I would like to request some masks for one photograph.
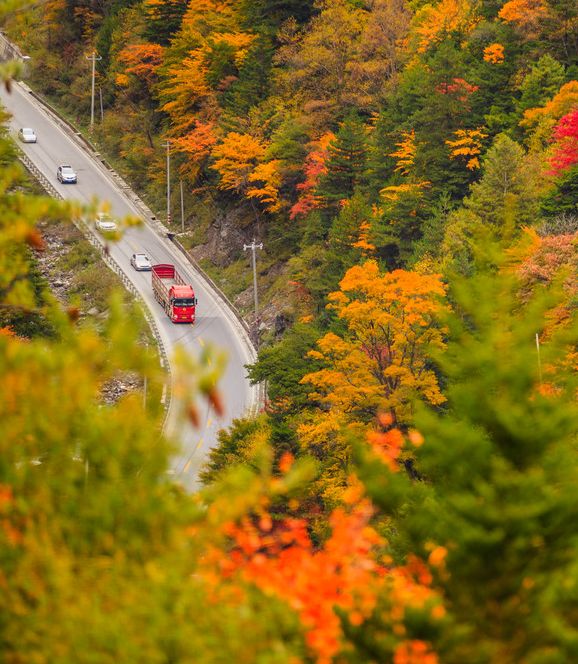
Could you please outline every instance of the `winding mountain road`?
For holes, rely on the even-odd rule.
[[[197,357],[208,342],[227,353],[228,363],[219,387],[225,406],[225,415],[219,420],[205,407],[200,428],[195,429],[177,419],[178,404],[172,399],[164,431],[180,445],[180,452],[172,461],[172,475],[190,491],[198,486],[198,472],[210,449],[216,444],[218,430],[229,425],[234,418],[241,417],[258,404],[257,390],[248,383],[244,366],[254,361],[255,352],[244,328],[224,300],[194,268],[163,232],[163,227],[119,178],[107,168],[82,140],[54,114],[34,97],[26,85],[15,83],[10,94],[2,87],[0,91],[0,102],[11,115],[9,130],[15,138],[19,127],[32,127],[38,136],[37,144],[20,144],[22,150],[63,198],[87,204],[97,200],[109,203],[112,216],[138,215],[145,222],[142,226],[126,229],[121,240],[110,246],[110,255],[142,297],[154,320],[170,361],[175,348],[178,344],[188,353]],[[137,251],[147,252],[154,263],[173,263],[192,282],[198,298],[197,321],[193,326],[176,325],[171,322],[153,297],[150,273],[136,271],[129,265],[130,256]],[[55,178],[58,164],[70,164],[78,173],[78,184],[64,186]]]

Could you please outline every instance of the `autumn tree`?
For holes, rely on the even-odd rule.
[[[578,163],[578,108],[561,119],[553,131],[554,152],[550,158],[550,163],[553,175],[559,175],[570,169]]]
[[[550,142],[552,131],[561,118],[573,111],[578,101],[578,81],[571,81],[561,86],[560,90],[547,102],[542,106],[526,110],[520,124],[529,134],[528,141],[532,148],[537,150],[542,149]]]
[[[211,150],[218,140],[215,130],[214,124],[209,122],[206,123],[196,120],[193,127],[185,134],[174,139],[171,144],[175,151],[185,156],[185,161],[180,169],[181,173],[185,174],[190,178],[192,182],[196,181],[211,154]]]
[[[396,422],[405,424],[411,421],[413,398],[417,396],[434,405],[438,405],[444,402],[435,374],[427,366],[427,352],[443,346],[441,331],[436,322],[442,307],[440,300],[444,296],[445,289],[438,275],[428,275],[400,270],[383,274],[375,261],[371,260],[361,265],[350,268],[340,283],[340,290],[329,295],[330,306],[347,327],[347,333],[341,336],[331,332],[318,341],[319,350],[311,354],[313,358],[326,361],[327,367],[303,378],[317,389],[317,397],[333,411],[345,414],[350,421],[367,422],[381,409],[389,411]]]
[[[115,57],[118,64],[118,72],[115,79],[116,84],[121,87],[132,87],[143,91],[150,96],[153,88],[158,81],[157,72],[163,61],[164,48],[158,44],[146,44],[131,44],[124,47]]]
[[[168,66],[159,88],[159,98],[162,104],[160,109],[167,113],[173,120],[172,133],[183,134],[190,130],[195,124],[197,117],[201,118],[210,117],[210,112],[206,110],[214,105],[214,94],[206,80],[207,67],[202,49],[196,49],[178,63]]]
[[[280,81],[290,91],[296,92],[297,87],[307,94],[307,102],[319,107],[330,106],[332,111],[341,105],[344,99],[350,102],[346,95],[352,92],[352,83],[348,74],[348,66],[357,51],[356,44],[361,34],[367,16],[363,10],[353,7],[343,0],[333,3],[325,3],[322,7],[319,16],[313,18],[302,40],[298,40],[298,35],[282,34],[285,44],[278,53],[278,61],[288,69]]]
[[[272,160],[265,163],[259,164],[247,178],[251,184],[247,190],[246,195],[249,199],[257,199],[262,205],[265,210],[270,213],[278,212],[281,208],[281,201],[279,197],[279,190],[281,182],[280,164],[278,160]]]
[[[393,477],[363,461],[361,474],[374,501],[393,519],[393,539],[401,547],[399,559],[416,556],[427,563],[433,589],[444,597],[445,619],[438,623],[430,616],[428,633],[440,661],[520,661],[544,658],[562,661],[573,658],[576,630],[572,620],[578,600],[573,581],[577,574],[571,545],[576,539],[577,508],[573,496],[577,470],[573,459],[576,425],[576,376],[556,363],[577,339],[575,319],[565,331],[540,346],[542,365],[559,367],[550,374],[554,389],[542,389],[535,338],[547,325],[546,313],[561,294],[556,288],[535,292],[527,306],[520,306],[518,278],[510,272],[496,272],[495,264],[491,271],[478,270],[474,278],[453,283],[454,312],[447,320],[450,341],[439,361],[448,382],[448,410],[442,415],[421,407],[414,421],[423,439],[414,450],[416,468],[424,481],[412,481],[405,494],[400,486],[404,476]],[[502,248],[486,245],[479,255],[501,263]],[[360,642],[379,647],[380,641],[361,627]],[[411,495],[411,503],[404,503],[403,495]]]
[[[499,13],[499,17],[503,20],[513,25],[523,35],[526,40],[535,39],[541,35],[543,22],[549,17],[549,10],[548,3],[543,0],[510,0],[504,4]]]
[[[222,142],[213,149],[212,154],[215,161],[211,167],[218,172],[220,177],[219,188],[240,192],[244,190],[250,181],[250,177],[259,162],[265,154],[265,147],[261,141],[247,134],[240,134],[236,132],[231,132],[223,138]]]
[[[480,128],[468,130],[461,129],[454,131],[454,138],[451,140],[445,140],[450,149],[450,155],[452,159],[463,159],[468,170],[480,169],[480,162],[478,156],[482,152],[483,140],[488,136]]]
[[[290,217],[304,216],[313,210],[320,207],[322,203],[321,197],[317,193],[320,181],[327,172],[327,168],[326,164],[329,157],[329,151],[328,147],[330,143],[334,142],[336,136],[331,132],[327,132],[316,143],[311,151],[306,156],[303,167],[304,180],[296,185],[296,189],[299,193],[297,201],[292,207],[290,213]]]

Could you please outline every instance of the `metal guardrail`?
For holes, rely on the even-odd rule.
[[[168,355],[156,323],[149,310],[143,298],[116,261],[107,253],[106,249],[83,220],[72,218],[73,222],[78,229],[94,247],[98,250],[102,260],[121,280],[124,286],[140,305],[145,318],[157,343],[161,367],[167,372],[169,379],[167,383],[168,387],[165,399],[165,420],[168,414],[171,398],[171,369]],[[24,152],[17,147],[18,157],[24,166],[39,183],[50,197],[60,200],[65,199],[56,189],[48,179],[36,166]]]

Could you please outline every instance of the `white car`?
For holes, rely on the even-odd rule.
[[[57,169],[57,179],[62,183],[77,183],[77,175],[70,165],[60,165]]]
[[[33,129],[29,128],[20,128],[18,132],[18,136],[21,141],[25,143],[37,143],[37,137]]]
[[[142,253],[136,253],[131,256],[130,262],[134,269],[138,271],[150,271],[152,267],[151,260],[146,254]]]
[[[113,219],[106,213],[101,212],[97,214],[96,218],[95,223],[96,228],[100,231],[107,232],[113,232],[117,230],[117,225]]]

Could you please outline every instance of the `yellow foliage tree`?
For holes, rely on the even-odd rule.
[[[325,368],[305,376],[302,382],[312,384],[317,390],[314,396],[325,406],[327,416],[363,426],[380,411],[390,411],[394,422],[405,424],[411,421],[414,399],[418,397],[433,405],[440,405],[445,399],[441,392],[435,375],[427,363],[427,349],[443,347],[442,331],[436,322],[444,305],[440,302],[445,293],[445,288],[438,274],[421,274],[402,270],[381,274],[377,262],[370,260],[364,264],[350,268],[340,283],[340,290],[331,294],[329,307],[334,309],[347,326],[347,333],[342,337],[332,332],[318,340],[318,350],[312,352],[312,356],[326,362]]]
[[[446,140],[445,143],[451,148],[450,155],[451,159],[461,158],[465,158],[466,162],[466,167],[470,170],[474,170],[480,167],[478,156],[481,152],[483,139],[487,136],[480,128],[470,130],[465,130],[461,129],[454,132],[455,140]]]
[[[205,64],[205,53],[203,49],[196,49],[181,61],[168,68],[165,82],[160,86],[159,95],[162,102],[161,110],[165,112],[170,116],[172,123],[172,133],[177,135],[186,133],[194,127],[196,119],[195,114],[205,106],[210,106],[213,97],[213,93],[206,81],[207,68]]]
[[[399,149],[389,155],[397,159],[397,163],[394,170],[400,172],[405,175],[408,175],[411,168],[415,162],[416,150],[415,132],[413,129],[408,132],[402,132],[402,141],[395,144]]]
[[[248,177],[248,181],[259,185],[248,188],[246,195],[249,198],[256,198],[262,203],[266,211],[273,213],[279,211],[281,207],[281,202],[279,198],[279,189],[282,179],[279,168],[281,160],[274,160],[258,165],[255,169]]]
[[[265,155],[266,146],[258,139],[248,134],[242,134],[235,132],[230,132],[224,138],[222,142],[213,149],[213,156],[215,160],[211,167],[219,173],[220,177],[219,188],[241,192],[245,189],[250,181],[250,176],[255,170],[259,162]],[[258,180],[263,179],[258,176]]]

